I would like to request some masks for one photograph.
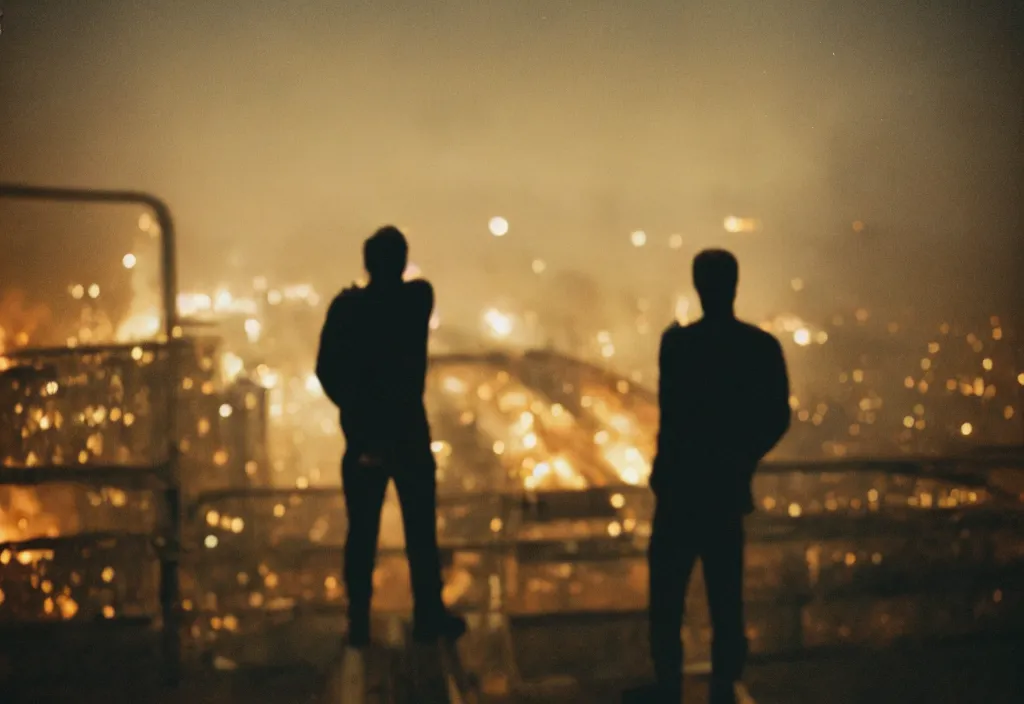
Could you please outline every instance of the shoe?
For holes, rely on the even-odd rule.
[[[467,624],[464,618],[457,614],[445,610],[440,617],[429,621],[416,621],[413,630],[413,640],[418,643],[429,643],[442,639],[452,642],[456,641],[467,632]]]

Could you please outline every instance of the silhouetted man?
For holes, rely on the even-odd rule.
[[[442,583],[436,526],[436,464],[430,447],[431,439],[423,398],[427,367],[429,322],[434,304],[433,288],[426,280],[402,281],[408,258],[407,240],[399,230],[390,226],[379,229],[364,245],[364,263],[370,279],[366,288],[347,288],[331,303],[321,337],[316,373],[328,397],[338,406],[347,447],[342,464],[343,487],[349,522],[345,551],[344,577],[349,601],[349,647],[362,648],[369,644],[372,582],[382,507],[388,482],[394,479],[400,502],[414,598],[414,639],[421,642],[459,638],[465,631],[465,621],[445,609],[442,599]]]
[[[747,651],[742,600],[744,531],[742,518],[753,510],[751,483],[757,464],[781,439],[790,425],[789,387],[781,345],[770,334],[738,320],[733,313],[738,279],[738,263],[731,253],[719,250],[700,252],[693,262],[693,279],[703,307],[703,318],[688,326],[673,325],[663,333],[659,357],[660,375],[659,389],[661,416],[657,452],[649,482],[657,500],[649,549],[650,585],[650,641],[660,699],[680,702],[682,655],[681,629],[688,581],[697,558],[701,558],[713,631],[711,703],[724,704],[735,702],[734,686],[740,679]]]

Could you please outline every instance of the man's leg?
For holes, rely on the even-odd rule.
[[[743,602],[744,541],[743,516],[723,516],[707,525],[701,557],[703,565],[713,634],[712,653],[712,704],[730,704],[734,701],[733,687],[741,678],[747,654]]]
[[[678,702],[682,684],[683,645],[681,635],[687,587],[697,555],[696,544],[697,536],[687,529],[685,516],[680,512],[686,509],[660,497],[656,503],[648,552],[649,572],[649,633],[651,654],[658,684],[668,700],[674,698]]]
[[[436,496],[436,466],[431,455],[398,468],[394,475],[400,503],[414,600],[414,634],[417,640],[428,641],[447,634],[450,629],[446,610],[442,598],[443,584],[437,533]],[[457,637],[462,632],[450,634]]]
[[[342,468],[344,497],[348,516],[348,531],[345,545],[344,562],[344,579],[348,598],[349,628],[349,644],[354,647],[366,647],[370,641],[370,610],[372,595],[372,580],[378,541],[381,511],[389,478],[384,468],[360,465],[358,458],[346,453]]]

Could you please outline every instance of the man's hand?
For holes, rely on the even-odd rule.
[[[383,460],[379,455],[368,453],[362,453],[358,460],[359,465],[363,467],[379,467],[384,464]]]

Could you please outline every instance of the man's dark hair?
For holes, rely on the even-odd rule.
[[[406,238],[400,230],[396,227],[389,225],[379,229],[364,242],[364,265],[371,278],[384,279],[390,279],[401,278],[407,266],[408,256],[408,246]]]
[[[697,254],[693,261],[693,283],[705,308],[720,308],[727,305],[731,306],[735,298],[738,282],[738,261],[732,253],[721,249],[708,249]]]

